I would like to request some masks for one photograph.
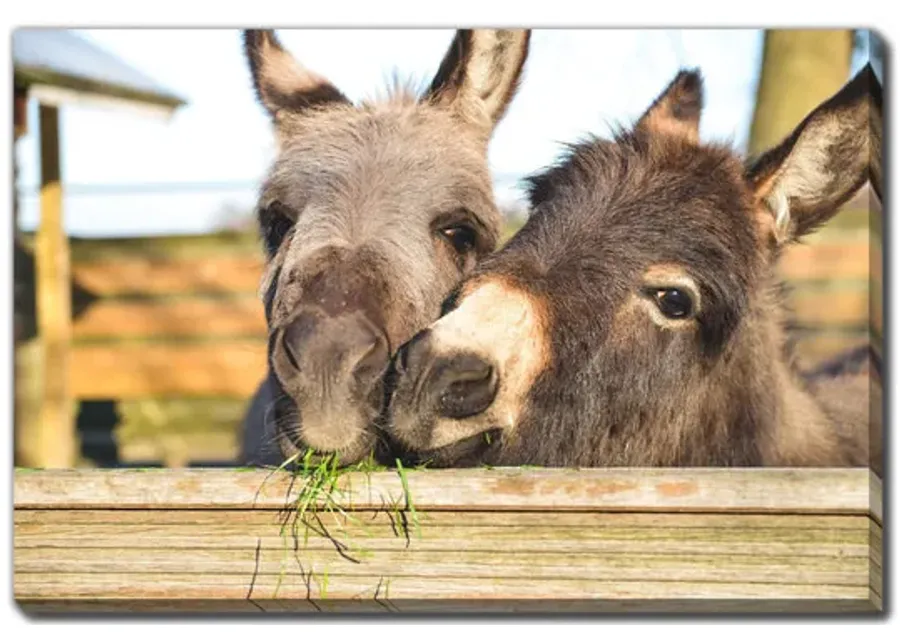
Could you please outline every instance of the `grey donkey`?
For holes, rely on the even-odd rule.
[[[334,454],[343,465],[371,456],[383,461],[392,457],[380,427],[388,392],[385,383],[391,357],[403,343],[439,317],[443,300],[498,242],[502,218],[494,199],[487,159],[488,142],[517,90],[529,48],[529,30],[458,30],[430,85],[419,96],[409,89],[395,88],[382,99],[353,104],[328,80],[302,66],[285,50],[271,30],[244,31],[245,51],[257,97],[272,119],[278,154],[260,190],[257,211],[267,261],[261,291],[268,328],[268,374],[253,398],[244,421],[241,460],[249,465],[275,465],[310,450],[318,455]]]

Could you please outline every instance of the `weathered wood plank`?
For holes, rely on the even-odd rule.
[[[406,475],[415,506],[421,509],[466,510],[545,510],[694,511],[772,513],[870,514],[881,522],[881,482],[867,469],[580,469],[468,469],[463,476],[456,470],[408,471]],[[14,485],[14,500],[16,508],[283,508],[302,483],[287,474],[253,470],[210,470],[148,471],[60,470],[51,472],[16,471]],[[355,509],[377,509],[404,499],[403,485],[396,472],[348,473],[337,482],[342,505]]]
[[[73,337],[75,341],[82,340],[144,338],[216,337],[257,336],[263,341],[266,336],[266,324],[262,302],[254,294],[242,297],[210,298],[199,297],[140,300],[101,300],[89,307],[73,325]]]
[[[540,511],[514,511],[435,510],[420,513],[419,519],[423,527],[430,526],[442,529],[452,527],[493,528],[513,525],[538,530],[545,528],[552,530],[574,528],[594,529],[600,527],[604,529],[714,529],[721,533],[731,530],[743,532],[749,529],[757,533],[775,530],[789,532],[816,530],[827,532],[864,529],[871,524],[870,535],[882,533],[878,523],[870,523],[864,515],[845,515],[772,513],[767,514],[717,513],[634,513],[591,511],[562,512],[554,514],[553,522],[548,523],[545,513]],[[244,525],[267,527],[282,521],[285,513],[278,509],[174,509],[170,511],[148,511],[144,509],[60,509],[35,509],[17,508],[14,514],[14,525],[112,525],[126,529],[150,525],[188,526],[209,534],[208,526],[220,530],[234,529],[244,534]],[[380,511],[355,511],[355,515],[366,525],[383,515]]]
[[[76,262],[73,267],[73,276],[76,282],[96,295],[106,297],[136,294],[155,295],[217,293],[241,293],[253,295],[257,292],[263,272],[263,260],[261,250],[254,254],[234,255],[225,254],[199,257],[184,256],[164,257],[140,256],[140,249],[135,249],[135,254],[115,257],[111,260]]]
[[[72,550],[52,549],[25,549],[15,552],[15,576],[50,574],[87,576],[95,574],[156,574],[162,577],[187,571],[201,576],[242,576],[245,584],[254,576],[278,576],[284,569],[301,574],[304,567],[315,568],[332,579],[406,576],[411,578],[519,579],[530,582],[557,580],[677,582],[719,582],[725,579],[740,579],[741,583],[780,583],[800,585],[870,585],[870,562],[868,556],[804,556],[680,553],[675,554],[606,552],[580,553],[569,551],[508,551],[504,548],[476,551],[443,550],[438,557],[434,551],[421,551],[414,543],[409,549],[351,551],[348,555],[360,560],[348,560],[333,550],[301,550],[295,555],[288,544],[283,550],[254,550],[252,546],[241,549],[177,548],[155,549],[122,549],[111,555],[111,550],[103,547]]]
[[[703,527],[679,527],[667,523],[672,514],[658,514],[664,519],[655,525],[610,525],[601,519],[582,526],[556,526],[556,513],[550,525],[519,524],[522,514],[515,514],[496,525],[469,525],[468,514],[452,514],[459,524],[448,518],[439,523],[424,520],[409,536],[391,520],[391,516],[383,513],[374,517],[353,515],[360,524],[333,521],[331,516],[320,516],[329,534],[351,548],[372,552],[406,551],[412,544],[417,551],[452,553],[474,552],[485,553],[497,552],[496,542],[504,542],[501,554],[547,552],[571,555],[644,553],[689,555],[826,556],[868,558],[877,541],[869,535],[863,516],[845,516],[843,529],[830,529],[775,526],[764,523],[748,523],[741,527],[712,522]],[[31,550],[38,559],[67,551],[105,549],[109,551],[139,550],[143,551],[242,550],[283,553],[296,535],[303,543],[303,551],[334,552],[334,542],[317,534],[320,525],[310,521],[310,530],[304,524],[274,517],[266,524],[247,523],[191,525],[177,524],[96,524],[87,530],[85,523],[70,525],[58,521],[15,525],[14,546],[24,556]],[[586,516],[603,517],[592,512]]]
[[[864,470],[633,470],[476,469],[406,472],[417,509],[418,529],[404,508],[372,499],[401,492],[395,471],[342,478],[352,484],[342,504],[350,512],[342,516],[320,509],[309,533],[283,509],[290,498],[286,473],[273,478],[253,502],[265,471],[16,471],[14,495],[14,595],[23,608],[32,611],[215,611],[224,609],[389,611],[427,609],[506,611],[748,610],[789,611],[873,611],[882,608],[881,530],[870,502],[880,502],[881,482]]]
[[[549,579],[540,583],[523,583],[521,578],[455,578],[451,579],[393,575],[388,578],[381,575],[354,577],[326,577],[322,570],[313,569],[312,579],[300,574],[256,574],[251,588],[248,574],[129,574],[101,573],[73,575],[51,574],[15,574],[14,589],[17,600],[128,599],[179,599],[184,600],[237,599],[246,600],[328,598],[335,600],[371,599],[396,600],[560,600],[640,600],[755,599],[778,600],[803,599],[807,601],[826,599],[869,602],[870,592],[866,574],[861,583],[851,585],[829,584],[746,583],[734,578],[717,582],[567,579]]]
[[[96,345],[73,346],[69,379],[73,395],[81,399],[131,399],[158,396],[218,396],[251,397],[266,374],[266,339],[257,340],[214,342],[194,344],[163,343]]]

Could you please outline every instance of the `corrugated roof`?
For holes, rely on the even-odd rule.
[[[59,87],[71,90],[174,108],[186,104],[185,100],[146,75],[69,30],[51,29],[18,29],[13,34],[13,59],[16,84],[28,85],[37,84]]]

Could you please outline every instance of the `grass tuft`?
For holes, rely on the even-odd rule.
[[[320,597],[324,598],[328,584],[327,571],[321,579],[314,576],[311,568],[307,573],[298,553],[308,545],[310,532],[330,541],[340,555],[351,562],[360,563],[362,559],[372,556],[370,552],[352,543],[347,527],[354,526],[367,536],[371,536],[347,501],[353,496],[349,478],[343,486],[338,481],[347,473],[362,473],[369,474],[376,471],[388,471],[387,467],[376,463],[373,456],[353,465],[339,466],[338,454],[319,456],[309,449],[293,455],[271,471],[266,480],[279,471],[287,471],[291,476],[286,506],[280,532],[284,545],[284,555],[275,589],[276,596],[287,570],[287,559],[291,550],[308,587],[311,580],[316,580]],[[407,517],[408,513],[417,537],[421,537],[420,515],[416,508],[410,491],[406,471],[397,459],[397,470],[403,489],[403,504],[397,499],[384,506],[396,535],[405,537],[408,548],[410,541]]]

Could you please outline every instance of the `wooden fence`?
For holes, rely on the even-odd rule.
[[[16,471],[14,483],[14,596],[26,611],[514,611],[869,612],[882,611],[882,483],[866,469],[593,469],[476,469],[432,471],[350,473],[338,479],[335,507],[321,497],[304,513],[297,506],[304,480],[257,470],[144,470]]]

